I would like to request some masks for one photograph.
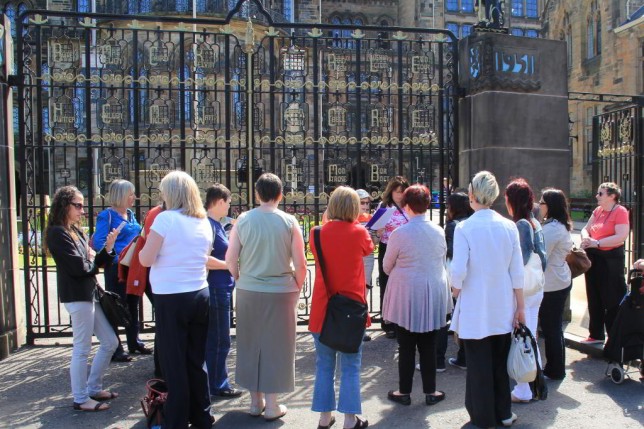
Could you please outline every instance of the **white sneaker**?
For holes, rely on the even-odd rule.
[[[419,363],[415,365],[415,369],[418,371],[420,371],[420,365]]]
[[[502,421],[503,426],[506,427],[511,427],[514,422],[518,419],[518,416],[514,413],[512,413],[511,417]]]

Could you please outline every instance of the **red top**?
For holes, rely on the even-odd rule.
[[[366,229],[357,223],[351,223],[343,221],[331,221],[321,227],[320,238],[324,256],[327,282],[331,284],[328,291],[320,269],[313,230],[310,235],[311,250],[316,260],[316,273],[309,320],[309,331],[320,334],[324,320],[329,296],[337,293],[361,302],[366,303],[365,291],[366,291],[363,257],[372,253],[374,249],[373,243]],[[371,325],[368,317],[367,326]]]
[[[147,238],[149,235],[151,227],[157,215],[163,211],[163,207],[161,205],[157,206],[156,206],[149,210],[145,218],[144,223],[144,236]]]
[[[593,212],[594,220],[593,224],[589,227],[588,231],[591,238],[598,240],[615,235],[615,226],[622,224],[629,225],[629,214],[627,209],[620,205],[616,205],[612,210],[608,211],[603,210],[601,207],[597,207]],[[610,250],[621,246],[606,247],[606,246],[599,247],[600,250]]]

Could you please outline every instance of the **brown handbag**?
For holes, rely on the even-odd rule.
[[[566,256],[566,261],[570,268],[571,272],[572,278],[575,278],[585,273],[589,270],[591,266],[591,262],[584,250],[576,247],[573,247],[570,253]]]

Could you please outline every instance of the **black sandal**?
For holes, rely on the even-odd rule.
[[[97,402],[95,406],[92,408],[82,408],[83,404],[74,402],[73,405],[73,409],[77,411],[90,412],[96,412],[109,410],[110,408],[109,404],[106,404],[101,402]]]

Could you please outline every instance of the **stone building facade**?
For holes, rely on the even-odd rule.
[[[641,15],[644,0],[614,0],[606,1],[592,0],[580,2],[576,0],[553,0],[548,2],[544,11],[543,34],[547,38],[567,41],[568,47],[568,79],[570,92],[577,92],[628,95],[642,95],[644,91],[644,19]],[[570,142],[572,146],[571,173],[571,195],[580,197],[592,195],[592,118],[599,113],[617,108],[620,105],[585,101],[569,101]]]

